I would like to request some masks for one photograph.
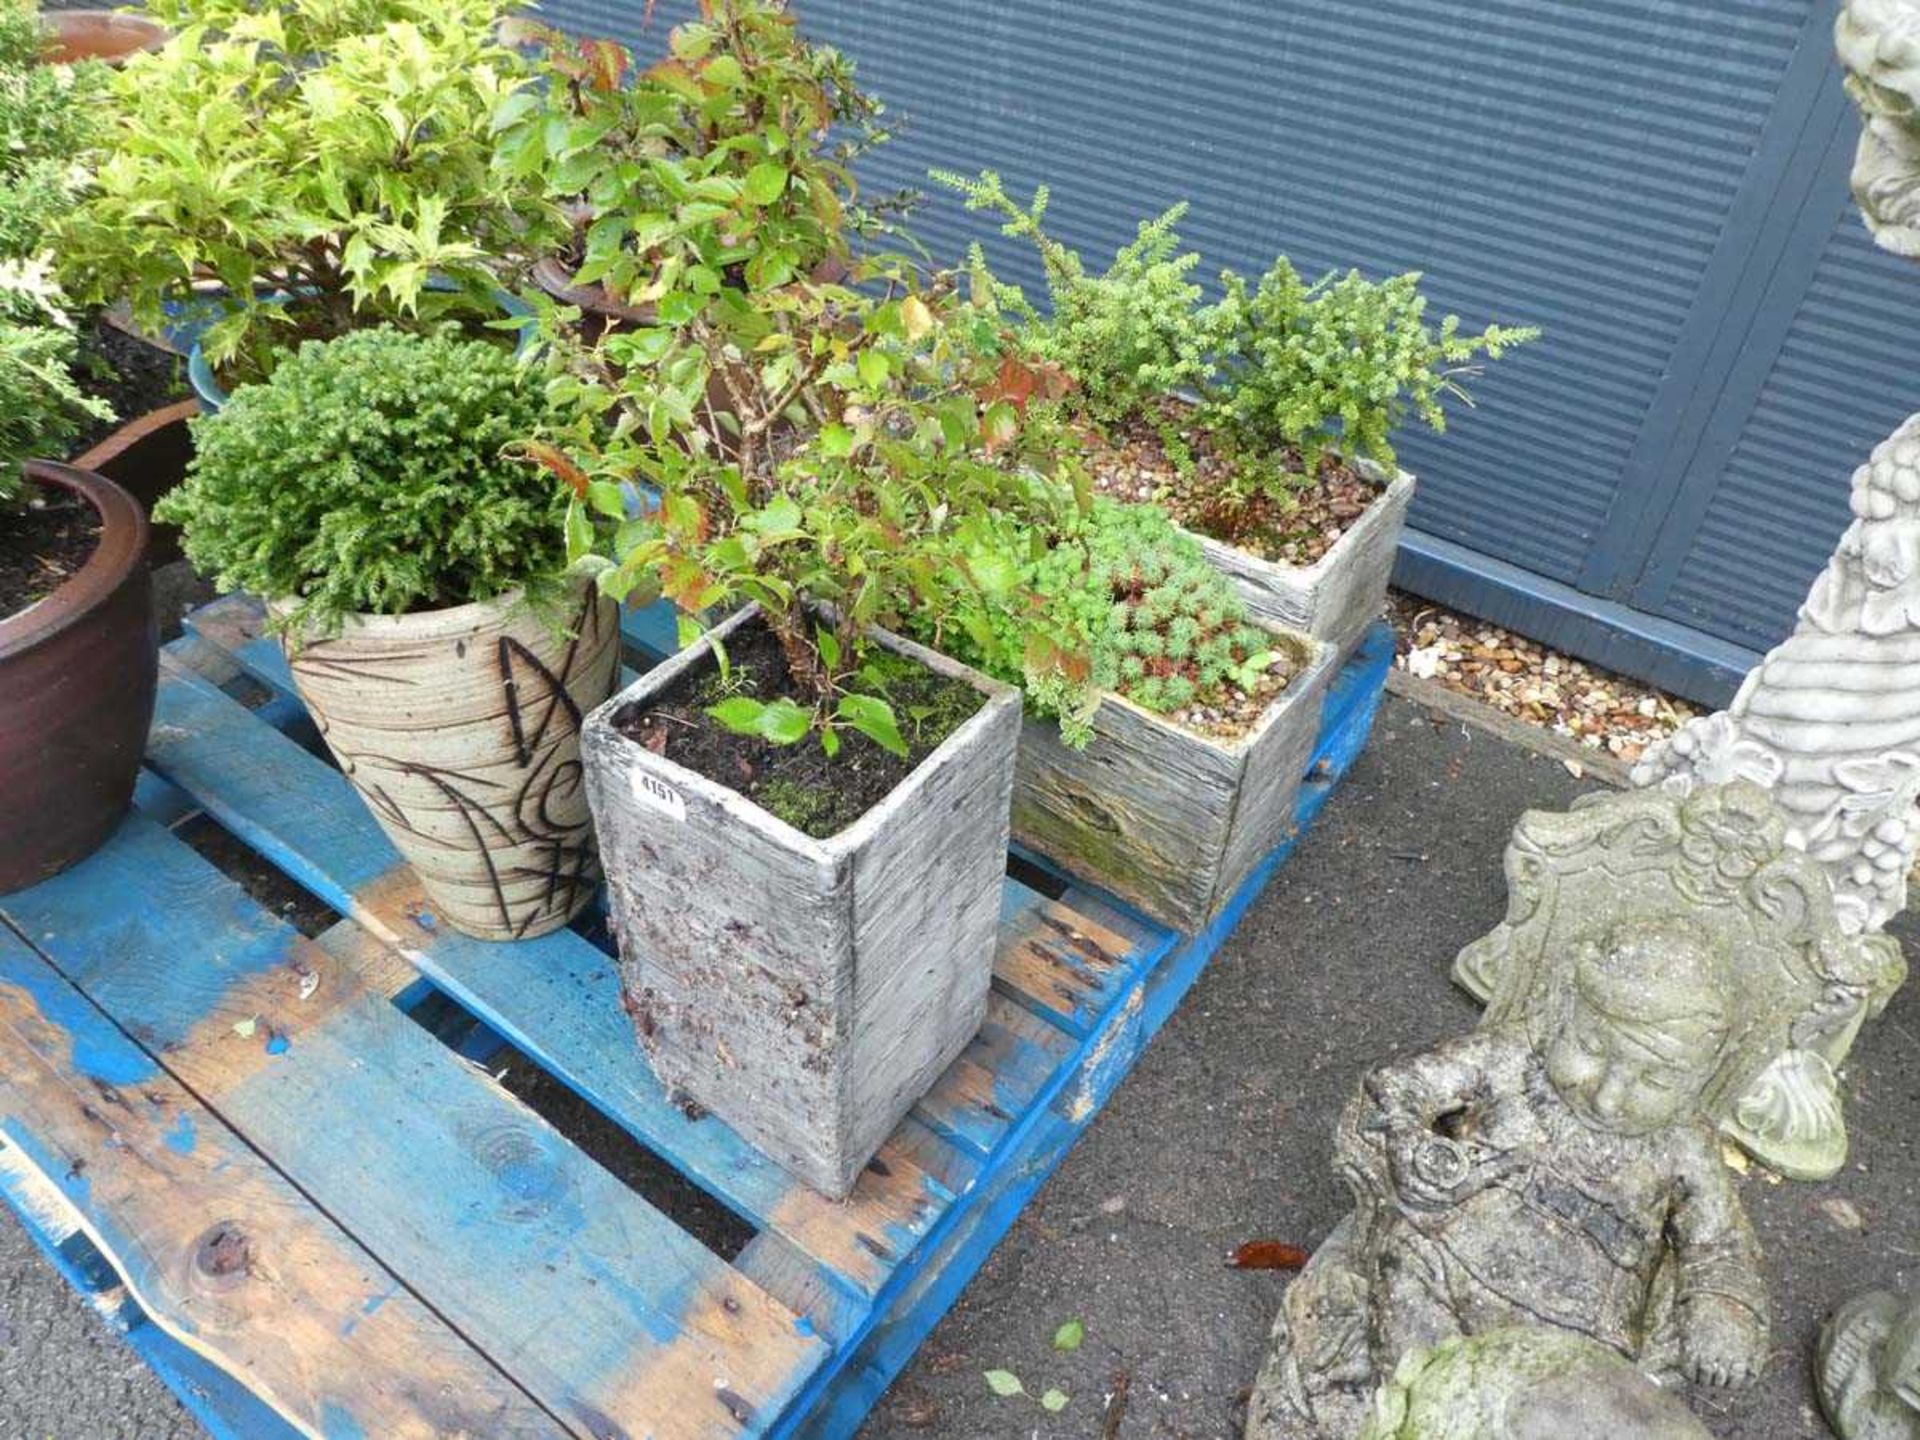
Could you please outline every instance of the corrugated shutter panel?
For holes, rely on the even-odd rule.
[[[1914,387],[1914,337],[1920,334],[1920,270],[1873,247],[1857,215],[1849,208],[1824,253],[1798,315],[1714,490],[1713,497],[1660,609],[1673,618],[1759,649],[1780,639],[1831,545],[1848,522],[1848,481],[1854,467],[1920,403],[1920,388]]]

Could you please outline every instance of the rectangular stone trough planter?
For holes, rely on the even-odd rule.
[[[1211,565],[1231,577],[1255,618],[1303,632],[1330,643],[1342,660],[1353,652],[1368,626],[1381,614],[1398,545],[1417,484],[1414,475],[1400,470],[1361,516],[1320,560],[1307,568],[1269,561],[1228,544],[1196,533]],[[1375,481],[1385,480],[1385,472],[1370,461],[1360,460],[1355,467]]]
[[[1300,670],[1250,733],[1229,742],[1208,738],[1110,693],[1104,697],[1093,720],[1094,738],[1083,751],[1064,745],[1052,720],[1028,719],[1023,729],[1013,805],[1013,836],[1071,874],[1099,886],[1177,931],[1197,934],[1218,914],[1261,860],[1286,837],[1294,822],[1297,796],[1319,729],[1323,699],[1339,663],[1331,645],[1267,624],[1276,641],[1300,660]]]
[[[709,1110],[806,1183],[835,1198],[846,1194],[872,1154],[981,1027],[988,1000],[1008,842],[1009,807],[1020,724],[1019,692],[899,637],[876,630],[878,643],[981,690],[986,703],[880,803],[844,831],[821,841],[790,827],[742,795],[627,739],[613,726],[616,715],[664,693],[682,675],[713,663],[704,638],[651,671],[588,717],[582,746],[619,946],[626,1002],[662,1085]],[[755,613],[748,608],[716,628],[722,640]]]

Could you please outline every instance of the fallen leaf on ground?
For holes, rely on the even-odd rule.
[[[1859,1210],[1850,1201],[1840,1197],[1828,1197],[1819,1202],[1820,1209],[1839,1227],[1856,1231],[1865,1231],[1865,1221]]]
[[[1060,1325],[1053,1336],[1052,1344],[1056,1350],[1069,1352],[1079,1349],[1084,1340],[1086,1331],[1084,1323],[1079,1318],[1072,1318]]]
[[[1057,1413],[1066,1407],[1070,1398],[1067,1394],[1056,1388],[1049,1388],[1040,1398],[1039,1404],[1050,1413]]]
[[[1227,1263],[1231,1268],[1261,1270],[1297,1270],[1304,1266],[1310,1257],[1308,1252],[1300,1247],[1276,1240],[1260,1239],[1242,1243],[1230,1256]]]
[[[985,1381],[994,1394],[1003,1398],[1024,1393],[1024,1386],[1018,1376],[1006,1370],[997,1369],[984,1372]]]

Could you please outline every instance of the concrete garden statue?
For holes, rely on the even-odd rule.
[[[1726,1133],[1783,1173],[1806,1179],[1831,1174],[1844,1156],[1844,1128],[1830,1074],[1866,1014],[1884,1004],[1905,974],[1897,944],[1883,934],[1846,934],[1823,869],[1792,843],[1791,825],[1773,798],[1744,779],[1729,786],[1702,785],[1587,797],[1570,812],[1529,812],[1517,823],[1506,853],[1509,915],[1496,929],[1463,949],[1455,962],[1455,980],[1489,1004],[1487,1025],[1497,1025],[1521,1003],[1542,966],[1601,918],[1692,913],[1738,954],[1776,953],[1780,967],[1765,977],[1776,1013],[1753,1043],[1764,1051],[1741,1084],[1720,1086],[1707,1108]]]
[[[1920,1440],[1920,1299],[1874,1290],[1844,1303],[1823,1327],[1816,1356],[1816,1387],[1822,1410],[1835,1431],[1849,1440]]]
[[[1674,1394],[1649,1380],[1612,1349],[1580,1336],[1536,1326],[1518,1326],[1469,1337],[1454,1337],[1430,1349],[1411,1350],[1377,1394],[1359,1440],[1647,1440],[1709,1440],[1709,1432]]]
[[[1851,523],[1803,606],[1794,632],[1749,674],[1728,710],[1696,721],[1646,756],[1634,773],[1634,783],[1676,789],[1743,777],[1771,790],[1786,817],[1788,842],[1819,860],[1831,879],[1841,926],[1850,934],[1875,934],[1903,908],[1920,826],[1920,451],[1920,416],[1913,416],[1882,442],[1852,476]],[[1868,229],[1879,246],[1899,255],[1920,256],[1920,7],[1911,0],[1847,0],[1836,22],[1836,47],[1864,124],[1851,183]],[[1834,1014],[1816,1043],[1782,1056],[1758,1084],[1736,1137],[1766,1163],[1796,1178],[1824,1178],[1837,1170],[1847,1152],[1844,1120],[1833,1070],[1844,1058],[1859,1027],[1897,989],[1905,970],[1889,940],[1876,979],[1850,1014]]]
[[[1651,1376],[1727,1388],[1754,1379],[1766,1352],[1767,1308],[1758,1247],[1720,1155],[1716,1126],[1802,1025],[1857,985],[1820,868],[1783,844],[1783,824],[1762,791],[1738,783],[1679,796],[1655,790],[1601,798],[1566,815],[1528,815],[1509,854],[1514,911],[1481,953],[1494,986],[1487,1021],[1477,1032],[1371,1073],[1338,1124],[1335,1159],[1357,1202],[1287,1292],[1249,1419],[1248,1440],[1349,1437],[1363,1422],[1369,1395],[1411,1349],[1516,1324],[1541,1324],[1602,1342]]]

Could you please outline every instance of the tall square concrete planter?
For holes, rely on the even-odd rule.
[[[1257,619],[1304,632],[1333,646],[1341,660],[1352,653],[1367,628],[1382,612],[1395,555],[1416,486],[1416,478],[1405,470],[1397,472],[1366,510],[1317,563],[1304,567],[1270,561],[1218,540],[1195,533],[1212,565],[1232,578],[1248,608]],[[1385,481],[1385,472],[1369,460],[1359,460],[1354,467],[1377,481]]]
[[[878,643],[983,692],[985,704],[863,818],[830,839],[815,839],[787,825],[739,793],[628,740],[615,726],[615,717],[665,694],[681,676],[713,663],[705,638],[654,669],[587,718],[583,742],[589,793],[610,888],[626,1002],[661,1083],[709,1110],[805,1182],[828,1195],[844,1197],[873,1153],[979,1029],[985,1014],[996,942],[1020,715],[1018,692],[912,643],[876,630]],[[749,608],[717,627],[721,641],[756,613]]]
[[[1269,624],[1263,626],[1299,661],[1299,671],[1250,733],[1230,741],[1209,738],[1112,694],[1104,696],[1093,720],[1094,738],[1083,751],[1064,745],[1053,722],[1031,719],[1024,724],[1013,803],[1013,836],[1071,874],[1099,886],[1176,930],[1196,934],[1223,908],[1263,857],[1283,840],[1293,823],[1297,796],[1318,734],[1322,702],[1339,662],[1332,646]]]

